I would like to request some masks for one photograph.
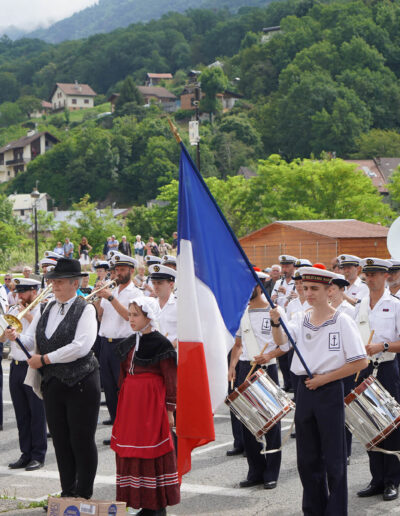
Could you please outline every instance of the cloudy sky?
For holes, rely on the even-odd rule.
[[[93,4],[98,3],[98,0],[0,0],[0,10],[1,14],[0,21],[0,27],[7,27],[13,25],[18,28],[27,30],[35,28],[39,26],[47,26],[57,21],[69,16],[78,11]]]

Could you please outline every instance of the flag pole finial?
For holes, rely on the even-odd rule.
[[[181,143],[182,141],[178,131],[176,127],[172,122],[170,118],[168,118],[168,121],[171,131],[173,134],[177,142],[177,143]]]

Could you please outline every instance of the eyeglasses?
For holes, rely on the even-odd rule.
[[[11,281],[11,278],[4,278],[5,281]]]

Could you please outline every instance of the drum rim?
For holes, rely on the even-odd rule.
[[[229,394],[225,400],[225,403],[228,404],[236,399],[239,395],[239,393],[241,394],[250,386],[261,376],[267,376],[269,379],[269,376],[266,371],[264,371],[261,367],[240,385],[237,387],[235,389],[231,394]]]
[[[374,376],[370,375],[360,384],[349,393],[344,399],[345,404],[348,405],[352,402],[357,398],[357,395],[359,395],[367,389],[372,384],[377,382],[376,378]]]
[[[295,405],[292,400],[289,400],[289,403],[277,414],[266,423],[262,429],[258,430],[257,434],[256,435],[257,437],[261,437],[264,435],[287,414],[292,410],[294,410],[295,406]]]
[[[381,432],[373,439],[365,445],[367,449],[368,450],[369,450],[378,444],[389,436],[400,424],[400,415]]]

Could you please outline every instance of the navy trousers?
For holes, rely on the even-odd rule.
[[[114,423],[116,415],[118,398],[118,384],[120,372],[120,361],[115,351],[115,345],[120,339],[113,339],[111,343],[107,338],[101,337],[100,369],[101,384],[102,384],[104,391],[106,403],[112,422]]]
[[[251,481],[258,481],[260,480],[264,482],[277,481],[279,476],[281,461],[281,452],[269,454],[259,454],[263,448],[262,444],[256,440],[255,436],[242,424],[243,434],[243,442],[249,469],[248,470],[247,479]],[[267,433],[264,437],[267,443],[266,450],[278,449],[281,444],[281,425],[277,422]],[[249,361],[239,361],[238,382],[243,383],[252,366]],[[276,365],[269,365],[267,371],[273,381],[278,384],[278,374]]]
[[[290,369],[291,360],[290,359],[288,355],[288,353],[286,353],[286,354],[278,358],[278,362],[283,378],[284,383],[284,387],[283,387],[286,391],[293,388],[291,380]]]
[[[344,397],[345,397],[354,389],[355,385],[355,376],[357,375],[352,375],[343,379],[344,393]],[[347,457],[351,457],[352,445],[352,434],[348,429],[346,426],[345,433],[346,437],[346,441]]]
[[[368,452],[369,458],[370,470],[372,477],[371,483],[379,487],[383,487],[388,484],[393,484],[398,487],[400,483],[400,461],[394,456],[388,455],[378,452]],[[381,363],[378,368],[377,379],[388,392],[400,403],[400,389],[399,366],[396,357],[394,360]],[[400,429],[397,428],[377,446],[387,450],[400,450]],[[373,367],[371,363],[367,368],[361,371],[359,384],[373,372]]]
[[[303,488],[303,497],[302,508],[305,516],[347,516],[347,503],[348,499],[347,484],[347,460],[344,417],[344,403],[343,384],[341,380],[329,383],[313,391],[307,389],[304,383],[305,377],[299,377],[297,389],[295,418],[296,430],[297,460],[298,469]]]
[[[47,434],[45,410],[43,401],[35,394],[30,386],[24,385],[24,381],[27,373],[28,367],[27,362],[18,362],[12,361],[10,367],[9,385],[11,397],[13,403],[16,419],[18,431],[20,449],[24,458],[28,460],[36,460],[40,462],[44,462],[47,449]]]
[[[243,426],[239,419],[236,417],[232,411],[230,411],[231,422],[232,432],[234,440],[233,447],[235,449],[244,450],[243,437]],[[239,368],[240,360],[236,367],[236,377],[234,383],[234,389],[240,385],[238,378],[239,372]],[[232,390],[229,381],[228,390],[228,394],[231,394]]]

